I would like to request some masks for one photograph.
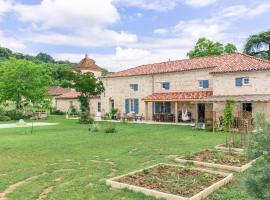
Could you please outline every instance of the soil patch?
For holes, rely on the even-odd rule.
[[[116,181],[128,184],[155,190],[166,193],[187,197],[191,197],[208,187],[217,182],[223,179],[224,177],[223,175],[208,173],[210,172],[204,172],[193,169],[183,168],[184,167],[174,166],[161,165],[151,168],[147,169],[140,172],[122,177]]]
[[[231,148],[243,148],[243,145],[239,143],[236,143],[232,144],[224,144],[220,145],[220,147]]]
[[[37,199],[38,200],[42,200],[46,199],[49,193],[53,192],[53,187],[49,187],[45,189],[44,190],[39,196]]]
[[[247,157],[243,154],[239,154],[231,152],[227,152],[211,150],[204,150],[206,151],[199,152],[192,155],[187,156],[189,157],[184,157],[185,159],[198,161],[211,163],[218,164],[222,164],[227,165],[240,167],[248,163],[250,160],[246,158]]]

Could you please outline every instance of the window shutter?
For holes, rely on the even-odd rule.
[[[134,112],[138,114],[139,112],[139,99],[134,99]]]
[[[128,113],[129,113],[129,99],[125,99],[125,112]]]
[[[209,80],[204,80],[203,83],[203,88],[209,88]]]
[[[236,78],[235,81],[235,85],[238,87],[242,86],[242,78]]]

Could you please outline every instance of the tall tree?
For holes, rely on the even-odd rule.
[[[69,86],[74,88],[76,91],[80,93],[80,95],[78,98],[79,101],[81,106],[81,111],[89,115],[90,111],[89,104],[90,98],[93,96],[100,95],[105,89],[103,84],[101,80],[97,79],[92,73],[86,73],[76,72],[78,73],[74,73],[71,77],[71,81]]]
[[[56,61],[52,58],[53,57],[45,53],[40,52],[42,53],[37,54],[36,59],[43,62],[48,63],[53,63]]]
[[[5,62],[0,63],[1,67],[0,68],[0,92],[1,96],[0,97],[2,101],[12,101],[16,103],[16,108],[18,109],[22,108],[22,103],[25,102],[39,103],[43,101],[43,100],[47,98],[47,88],[51,82],[50,76],[46,68],[39,64],[39,65],[27,60],[17,60],[13,58]]]
[[[208,56],[213,55],[220,55],[225,53],[229,53],[228,54],[236,52],[237,50],[236,46],[230,43],[224,45],[218,42],[214,42],[209,40],[205,38],[199,38],[193,50],[189,51],[187,54],[188,57],[191,58]]]
[[[257,56],[261,58],[270,60],[270,31],[266,31],[268,32],[263,32],[258,34],[252,35],[248,38],[244,47],[244,53],[254,56]]]
[[[12,55],[12,51],[10,49],[2,47],[0,47],[0,59],[9,59]]]

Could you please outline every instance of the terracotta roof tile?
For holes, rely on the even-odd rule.
[[[89,58],[87,54],[84,58],[80,61],[81,62],[75,65],[71,68],[71,71],[89,70],[96,71],[101,71],[104,69],[96,65],[96,62],[92,59]]]
[[[151,64],[143,65],[125,70],[107,75],[106,77],[119,77],[126,76],[145,75],[161,73],[172,72],[193,70],[200,69],[212,68],[211,72],[216,73],[233,72],[240,71],[263,70],[270,70],[270,61],[259,59],[254,57],[239,53],[232,54],[226,54],[218,56],[212,56],[181,60],[164,62],[160,63]]]
[[[193,91],[191,92],[177,92],[159,93],[154,93],[148,96],[143,99],[145,101],[163,101],[186,100],[196,100],[203,99],[205,98],[213,95],[213,92],[211,91]]]
[[[57,86],[52,86],[54,87],[49,87],[48,92],[50,96],[59,96],[72,90],[69,88],[64,88]]]

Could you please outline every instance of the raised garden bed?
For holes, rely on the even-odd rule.
[[[246,157],[243,153],[235,152],[230,152],[214,150],[206,150],[194,154],[177,158],[176,157],[176,162],[185,163],[192,163],[195,165],[207,167],[216,168],[234,171],[237,172],[242,172],[249,168],[251,165],[255,160],[252,161],[246,158]]]
[[[244,149],[243,149],[241,144],[235,144],[231,146],[229,146],[225,144],[222,144],[215,146],[216,149],[226,151],[231,151],[235,152],[244,153]]]
[[[117,189],[121,189],[126,188],[136,192],[141,192],[149,196],[153,196],[157,198],[161,198],[173,200],[197,200],[204,199],[214,191],[223,186],[227,184],[232,179],[233,175],[228,173],[213,171],[205,169],[197,168],[189,168],[181,166],[175,165],[163,164],[159,164],[145,169],[140,170],[124,175],[107,180],[106,183],[107,185]]]

